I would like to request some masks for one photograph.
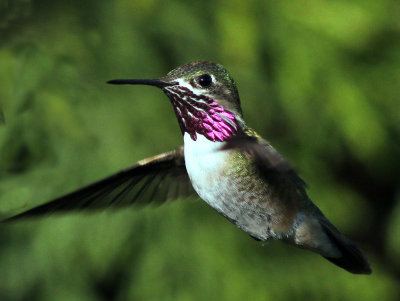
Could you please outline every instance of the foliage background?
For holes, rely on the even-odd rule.
[[[156,208],[87,214],[80,213],[0,225],[0,300],[349,300],[399,300],[400,292],[400,180],[400,4],[396,0],[308,1],[134,1],[78,0],[60,1],[0,0],[0,105],[5,122],[0,128],[0,213],[4,218],[118,171],[145,157],[169,150],[183,142],[168,99],[155,89],[144,87],[118,87],[106,85],[104,81],[115,78],[155,78],[184,63],[197,60],[213,60],[226,66],[237,81],[247,122],[277,147],[293,164],[310,185],[309,194],[334,224],[362,247],[370,259],[374,272],[371,276],[356,276],[337,268],[319,256],[276,242],[261,245],[236,228],[200,201],[178,202]]]

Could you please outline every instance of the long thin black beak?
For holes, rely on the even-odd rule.
[[[138,85],[148,85],[155,86],[161,88],[163,88],[167,86],[172,86],[178,84],[177,82],[166,82],[159,79],[115,79],[113,80],[107,81],[107,83],[112,84],[121,85],[125,84]]]

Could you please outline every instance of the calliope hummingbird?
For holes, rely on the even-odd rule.
[[[210,62],[194,62],[178,67],[159,79],[120,79],[108,81],[112,84],[138,84],[155,86],[159,88],[168,96],[175,112],[183,137],[184,145],[174,150],[140,161],[134,166],[93,184],[7,219],[6,221],[29,217],[39,216],[47,213],[80,210],[92,210],[110,207],[123,207],[139,202],[162,202],[196,194],[208,204],[231,222],[257,240],[264,241],[275,239],[318,253],[333,263],[352,273],[361,274],[370,274],[371,270],[368,262],[360,250],[347,238],[338,231],[312,202],[306,192],[306,185],[284,158],[266,141],[247,125],[243,118],[238,91],[232,78],[223,66]]]

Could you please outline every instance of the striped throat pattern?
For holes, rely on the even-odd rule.
[[[186,131],[195,142],[197,139],[197,134],[202,135],[212,142],[218,141],[222,142],[238,133],[238,123],[234,114],[220,106],[220,105],[209,96],[202,94],[196,94],[188,88],[180,85],[174,85],[176,86],[165,87],[164,91],[171,101],[183,135]]]

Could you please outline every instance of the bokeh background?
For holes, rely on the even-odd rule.
[[[400,4],[397,0],[310,1],[136,1],[76,0],[62,1],[0,0],[0,181],[0,217],[5,218],[102,178],[131,165],[140,159],[172,149],[183,143],[179,128],[166,96],[156,89],[148,87],[119,87],[106,85],[104,81],[115,78],[152,78],[162,76],[175,67],[191,61],[210,60],[224,64],[236,80],[248,124],[269,140],[296,168],[310,186],[309,195],[340,230],[357,242],[370,259],[373,271],[371,276],[357,276],[340,269],[317,255],[276,242],[260,244],[232,225],[201,201],[178,201],[161,206],[92,213],[78,213],[0,225],[0,300],[375,300],[400,300]]]

